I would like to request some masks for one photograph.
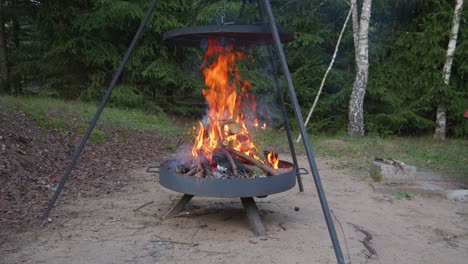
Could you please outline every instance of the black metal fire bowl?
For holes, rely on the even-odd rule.
[[[174,171],[169,165],[176,160],[170,160],[161,164],[159,171],[159,181],[162,186],[168,189],[184,194],[179,200],[167,213],[163,219],[171,218],[182,212],[186,206],[194,196],[201,196],[227,198],[240,198],[246,213],[248,221],[254,233],[258,236],[266,235],[266,230],[261,220],[258,208],[253,197],[263,197],[268,195],[286,191],[294,187],[296,182],[296,171],[293,164],[285,161],[280,161],[279,168],[290,168],[292,169],[288,172],[273,176],[262,176],[254,178],[204,178],[179,174]]]
[[[188,176],[177,173],[168,166],[169,160],[161,164],[159,172],[159,180],[161,185],[168,189],[185,194],[197,196],[231,198],[265,196],[286,191],[294,187],[296,183],[296,171],[291,163],[284,161],[280,161],[279,168],[292,168],[289,172],[273,176],[269,176],[252,178],[204,178],[193,176]]]

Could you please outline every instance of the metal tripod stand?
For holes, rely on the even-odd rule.
[[[336,258],[338,263],[344,264],[344,259],[334,225],[333,221],[315,160],[314,155],[304,123],[303,119],[286,59],[281,43],[280,38],[269,0],[258,0],[259,9],[264,23],[269,25],[274,42],[281,64],[282,70],[287,82],[290,98],[294,107],[295,116],[299,125],[301,134],[314,181],[330,236],[333,245]],[[45,211],[44,216],[48,217],[66,182],[82,151],[102,112],[111,94],[113,89],[130,57],[150,17],[153,12],[158,0],[153,0],[134,37],[119,66],[92,120],[72,158],[57,188]],[[273,50],[270,46],[268,50],[275,76],[275,85],[281,100],[283,116],[287,125],[287,117],[282,96],[282,92],[276,74],[276,70],[273,59]],[[290,129],[287,127],[287,133],[289,144],[294,161],[297,169],[297,161],[296,157]],[[300,189],[302,192],[302,184],[299,173],[297,171],[297,177]]]

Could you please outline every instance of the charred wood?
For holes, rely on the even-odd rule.
[[[238,151],[233,149],[229,149],[229,152],[234,155],[245,160],[261,169],[270,176],[275,176],[279,174],[272,168],[264,164],[250,156]]]

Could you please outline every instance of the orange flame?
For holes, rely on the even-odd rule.
[[[277,169],[279,164],[279,155],[275,152],[270,152],[269,154],[268,152],[267,159],[269,163],[273,168]]]
[[[256,148],[247,129],[244,113],[255,113],[256,105],[254,96],[248,93],[252,87],[251,83],[241,78],[238,68],[235,63],[236,59],[244,59],[244,54],[239,51],[234,51],[233,46],[221,46],[216,39],[208,39],[208,48],[204,56],[204,61],[201,68],[204,76],[207,89],[201,90],[208,105],[207,121],[206,128],[200,121],[200,127],[198,131],[192,151],[193,156],[197,157],[200,152],[204,153],[206,157],[210,160],[213,152],[220,144],[227,145],[256,159],[261,160],[258,156]],[[234,132],[231,128],[235,124],[236,128]]]

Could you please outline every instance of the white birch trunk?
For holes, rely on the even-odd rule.
[[[359,17],[357,0],[351,0],[351,6],[353,7],[352,12],[352,17],[353,35],[355,51],[355,54],[358,54],[358,44],[359,40],[358,36],[359,28]],[[357,58],[359,57],[355,56],[356,65],[358,63],[357,60]]]
[[[447,50],[445,63],[443,69],[443,73],[444,83],[448,85],[449,83],[453,61],[454,53],[455,53],[458,35],[461,15],[463,7],[463,0],[457,0],[456,3],[452,25],[451,34]],[[445,139],[446,133],[446,109],[444,105],[439,105],[437,109],[436,128],[433,136],[436,139]]]
[[[368,70],[369,66],[368,55],[368,35],[372,0],[364,0],[362,6],[362,10],[360,18],[359,25],[355,25],[357,18],[357,9],[353,14],[353,28],[354,30],[358,29],[356,38],[356,32],[354,32],[354,39],[358,41],[355,45],[356,53],[356,75],[350,100],[348,116],[349,120],[348,127],[348,135],[353,136],[364,136],[363,104],[368,81]],[[357,1],[353,0],[352,3]]]

